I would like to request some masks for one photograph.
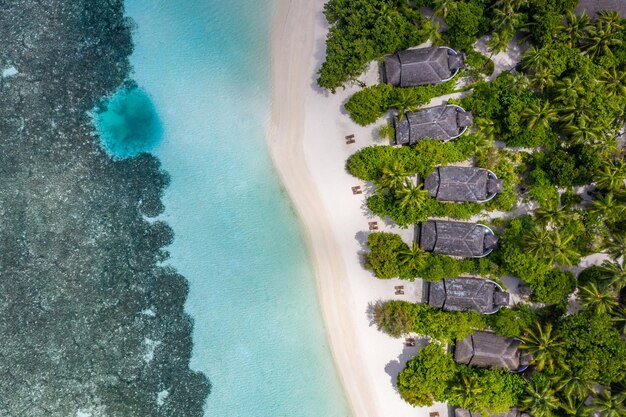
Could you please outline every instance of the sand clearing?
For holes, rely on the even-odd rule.
[[[282,181],[294,203],[304,228],[317,279],[319,298],[333,355],[348,399],[355,417],[384,417],[427,416],[429,411],[439,411],[443,417],[448,413],[445,403],[422,409],[413,408],[402,400],[393,385],[397,374],[416,351],[418,347],[405,347],[403,340],[390,338],[372,327],[368,315],[369,304],[378,300],[394,298],[416,301],[421,297],[421,284],[396,280],[380,281],[362,267],[361,260],[370,221],[377,221],[379,230],[400,232],[407,240],[413,235],[411,230],[398,231],[378,218],[372,218],[364,205],[369,186],[348,174],[344,168],[346,159],[359,148],[375,144],[375,127],[364,128],[355,125],[342,110],[342,104],[357,88],[350,88],[331,95],[319,89],[314,80],[324,54],[324,42],[327,30],[322,11],[324,0],[283,0],[276,9],[272,48],[273,85],[272,116],[269,127],[268,140],[271,154]],[[376,68],[372,67],[365,79],[370,82],[376,78]],[[346,144],[345,135],[355,134],[355,144]],[[404,285],[404,295],[395,295],[395,285]],[[353,195],[352,186],[361,186],[364,194]]]

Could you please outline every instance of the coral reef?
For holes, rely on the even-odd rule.
[[[129,71],[128,55],[132,52],[131,22],[123,18],[122,0],[20,0],[0,1],[0,69],[14,68],[0,76],[0,330],[0,416],[30,417],[107,416],[131,417],[162,416],[200,416],[211,385],[205,376],[190,369],[192,319],[182,311],[188,290],[186,280],[173,270],[160,264],[168,255],[164,249],[173,239],[172,230],[160,221],[146,221],[162,212],[161,195],[169,180],[154,157],[147,155],[116,162],[105,154],[94,135],[88,111],[123,84]]]

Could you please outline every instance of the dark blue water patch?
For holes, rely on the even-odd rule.
[[[140,88],[134,87],[124,87],[119,90],[105,102],[95,112],[94,120],[98,131],[103,149],[114,159],[124,159],[133,157],[152,150],[159,144],[163,135],[163,127],[153,103],[148,94]]]

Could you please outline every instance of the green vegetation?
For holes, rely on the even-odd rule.
[[[360,125],[364,126],[373,123],[391,109],[396,109],[399,116],[403,117],[404,113],[408,111],[414,111],[420,106],[428,103],[432,98],[448,94],[453,92],[455,80],[452,80],[438,85],[409,88],[394,87],[386,84],[377,84],[366,88],[356,93],[346,102],[345,107],[353,121]]]
[[[473,368],[465,365],[455,363],[451,354],[446,352],[439,344],[433,343],[421,349],[416,357],[409,361],[405,369],[398,375],[397,382],[398,390],[405,400],[415,406],[431,406],[434,401],[443,402],[472,410],[486,412],[504,412],[518,404],[520,396],[524,391],[524,381],[521,376],[513,374],[506,370]]]
[[[419,30],[424,20],[421,14],[404,2],[389,0],[330,0],[324,7],[324,14],[330,25],[326,43],[326,59],[319,72],[318,84],[322,87],[334,91],[348,81],[353,80],[364,71],[370,61],[382,58],[385,54],[399,51],[422,43],[426,38],[425,32]]]
[[[415,333],[428,336],[445,343],[449,343],[469,335],[477,328],[484,328],[486,324],[483,316],[477,313],[469,313],[445,312],[427,305],[415,304],[402,301],[390,301],[383,303],[377,303],[374,307],[374,321],[379,329],[394,337],[398,337],[408,333]]]
[[[398,277],[411,280],[417,278],[421,278],[428,281],[439,281],[444,278],[454,277],[464,273],[473,273],[485,275],[499,275],[499,267],[488,258],[457,260],[448,256],[429,253],[423,251],[416,245],[409,247],[398,235],[391,233],[378,232],[368,235],[368,244],[370,251],[367,256],[366,266],[373,271],[378,278],[387,279]]]
[[[516,406],[536,417],[587,417],[592,410],[611,417],[625,417],[626,309],[626,159],[615,138],[626,120],[626,21],[613,12],[601,12],[596,19],[572,14],[576,0],[420,0],[395,2],[394,11],[408,10],[407,19],[417,21],[413,7],[430,6],[446,23],[448,30],[437,34],[435,24],[421,19],[419,28],[436,44],[445,44],[465,52],[472,92],[456,102],[474,114],[475,130],[449,143],[425,139],[413,147],[393,148],[384,145],[362,149],[350,157],[346,168],[351,174],[376,186],[366,205],[377,216],[390,218],[403,228],[436,216],[466,219],[484,210],[511,211],[519,201],[535,203],[539,206],[527,215],[494,220],[492,225],[499,237],[499,247],[485,259],[459,259],[425,252],[390,233],[370,233],[366,266],[379,278],[425,279],[430,282],[471,273],[494,278],[511,274],[532,290],[529,301],[486,317],[469,312],[445,312],[426,306],[392,300],[374,306],[374,321],[380,330],[396,338],[411,333],[432,338],[432,343],[419,351],[397,378],[398,391],[411,405],[424,406],[439,400],[477,412],[500,412]],[[419,184],[438,166],[469,160],[476,166],[490,169],[504,180],[504,191],[486,204],[444,203],[431,199]],[[505,370],[479,369],[457,364],[442,347],[479,329],[524,340],[520,347],[532,356],[532,366],[523,374],[512,374]],[[381,85],[367,88],[354,95],[345,106],[354,121],[363,125],[373,123],[392,108],[399,116],[454,88],[449,83],[438,86],[401,89]],[[516,32],[522,32],[531,43],[515,73],[504,72],[488,83],[481,76],[493,72],[492,56],[505,50]],[[574,276],[566,268],[578,265],[583,257],[602,251],[611,258]],[[477,39],[486,34],[489,57],[472,50]],[[493,140],[503,141],[508,148],[495,148]],[[591,390],[594,385],[607,387],[602,393]],[[382,129],[389,138],[391,128]]]

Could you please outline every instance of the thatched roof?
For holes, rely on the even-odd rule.
[[[584,10],[591,18],[595,17],[598,12],[604,10],[618,11],[622,18],[626,18],[626,0],[580,0],[578,4],[575,9],[575,14],[580,15]]]
[[[454,76],[459,69],[464,67],[463,57],[450,48],[444,47],[430,47],[424,48],[406,50],[391,55],[385,60],[384,67],[385,82],[392,85],[402,87],[410,87],[431,84],[437,84],[450,79]]]
[[[515,407],[510,410],[506,412],[502,413],[487,413],[484,417],[530,417],[529,414],[521,412]],[[483,417],[482,414],[478,412],[472,412],[468,410],[460,408],[455,408],[454,413],[454,417]]]
[[[491,230],[486,226],[474,223],[445,221],[427,221],[421,225],[419,236],[419,246],[424,250],[442,254],[464,257],[480,257],[488,255],[495,247],[497,243],[497,239]]]
[[[467,167],[445,166],[447,167],[438,167],[435,172],[430,175],[425,179],[424,186],[429,192],[430,196],[442,201],[473,202],[483,202],[489,200],[502,190],[502,180],[500,180],[489,170],[481,168]]]
[[[506,368],[513,371],[520,369],[520,351],[518,347],[521,342],[517,339],[499,336],[494,333],[478,331],[462,340],[456,342],[454,356],[456,362],[480,367],[497,368]]]
[[[500,287],[492,281],[483,279],[471,278],[453,278],[431,283],[428,292],[428,302],[430,306],[442,309],[448,311],[475,311],[481,313],[488,314],[496,312],[503,305],[508,305],[509,298],[509,294],[502,291]]]
[[[461,135],[472,122],[471,112],[467,112],[459,106],[451,105],[441,105],[414,112],[407,112],[401,120],[396,119],[395,126],[396,135],[395,140],[396,144],[407,145],[414,145],[420,140],[426,138],[445,140],[449,140]]]

